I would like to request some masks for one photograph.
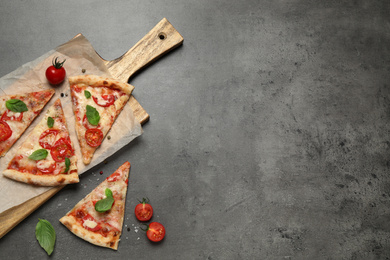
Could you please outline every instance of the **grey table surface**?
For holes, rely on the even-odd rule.
[[[3,76],[70,39],[78,33],[83,33],[103,58],[111,61],[126,52],[165,16],[184,37],[184,45],[163,57],[129,80],[135,86],[134,95],[150,115],[150,121],[145,124],[143,134],[103,163],[82,175],[80,184],[66,187],[28,217],[0,240],[0,259],[390,259],[390,2],[386,0],[326,1],[317,0],[237,1],[136,1],[132,0],[100,1],[4,1],[0,2],[0,76]],[[74,236],[57,220],[127,159],[132,163],[123,234],[118,251],[97,247]],[[150,198],[155,211],[153,221],[161,222],[168,230],[162,243],[154,244],[148,241],[133,214],[134,207],[142,196]],[[53,223],[57,236],[54,252],[49,258],[36,240],[34,231],[38,218],[44,218]]]

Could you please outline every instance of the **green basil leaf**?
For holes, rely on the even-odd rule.
[[[91,98],[91,93],[89,91],[85,90],[84,91],[85,96],[87,99]]]
[[[45,149],[39,149],[35,151],[27,158],[34,160],[42,160],[46,158],[48,154],[48,151]]]
[[[36,226],[35,234],[38,241],[40,245],[47,253],[49,256],[53,252],[56,239],[56,234],[54,229],[50,222],[44,219],[39,219],[39,221]]]
[[[87,105],[86,108],[86,114],[88,122],[92,125],[97,126],[99,124],[100,118],[99,112],[93,107],[89,105]]]
[[[95,206],[95,210],[98,212],[104,212],[110,210],[114,202],[114,198],[111,196],[110,196],[96,202]]]
[[[108,188],[106,188],[105,193],[106,197],[113,197],[113,195],[112,191]]]
[[[11,99],[6,101],[6,105],[7,109],[8,109],[14,112],[23,112],[28,111],[28,109],[25,103],[22,101],[18,99]]]
[[[66,157],[65,159],[65,163],[66,169],[65,167],[65,172],[66,174],[69,170],[70,164],[70,159]]]
[[[54,119],[52,117],[48,117],[47,122],[48,127],[51,128],[54,126]]]

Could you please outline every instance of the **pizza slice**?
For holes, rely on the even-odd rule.
[[[40,113],[43,108],[51,98],[55,92],[53,89],[16,95],[5,95],[0,97],[0,157],[5,155],[12,146],[20,137],[27,128]]]
[[[74,208],[59,220],[64,225],[77,236],[93,244],[117,250],[122,231],[123,222],[128,181],[128,176],[130,168],[130,163],[126,162],[100,184],[90,193],[84,198],[76,204]]]
[[[54,186],[79,182],[77,167],[77,161],[67,128],[66,122],[60,99],[57,99],[53,105],[48,110],[43,118],[35,127],[25,141],[19,148],[10,162],[6,170],[4,170],[3,175],[14,180],[26,183],[42,186]]]
[[[75,116],[75,126],[80,146],[84,164],[90,164],[94,153],[101,144],[115,120],[127,102],[134,87],[131,85],[114,80],[92,75],[83,75],[69,78],[72,99],[73,109]]]

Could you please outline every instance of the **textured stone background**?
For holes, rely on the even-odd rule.
[[[43,259],[46,255],[35,240],[34,229],[39,217],[52,221],[57,233],[57,242],[52,259],[327,259],[390,259],[390,125],[390,2],[386,0],[323,1],[319,0],[235,1],[132,1],[18,1],[0,2],[0,77],[70,39],[78,33],[83,33],[103,58],[110,60],[118,57],[128,50],[165,16],[183,36],[185,44],[147,68],[129,81],[136,87],[134,95],[151,116],[142,135],[103,164],[82,175],[80,184],[69,186],[56,195],[0,240],[0,259]],[[60,217],[126,160],[132,163],[126,210],[125,229],[117,252],[94,246],[75,237],[57,221]],[[137,198],[150,197],[155,210],[154,220],[163,223],[167,229],[167,237],[158,245],[148,242],[133,214]]]

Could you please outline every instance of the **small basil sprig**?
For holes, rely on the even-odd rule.
[[[89,91],[85,90],[84,89],[84,94],[87,99],[91,98],[91,93]]]
[[[95,210],[98,212],[104,212],[110,210],[114,202],[113,194],[111,190],[108,188],[106,188],[105,192],[106,198],[100,200],[96,202],[95,206]]]
[[[97,126],[99,124],[100,118],[99,112],[93,107],[89,105],[87,105],[86,108],[86,114],[88,122],[92,125]]]
[[[39,149],[35,151],[27,158],[34,160],[42,160],[46,158],[48,154],[48,151],[45,149]]]
[[[48,117],[47,122],[48,127],[51,128],[54,126],[54,119],[52,117]]]
[[[54,229],[50,222],[44,219],[39,219],[39,221],[36,226],[35,234],[38,241],[40,245],[47,253],[49,256],[53,252],[56,239],[56,234]]]
[[[11,99],[6,101],[6,105],[7,109],[11,110],[13,112],[23,112],[28,111],[28,109],[25,103],[22,101],[18,99]]]
[[[67,173],[69,171],[70,163],[70,159],[66,157],[65,160],[65,165],[66,169],[65,167],[65,172],[63,173]]]

